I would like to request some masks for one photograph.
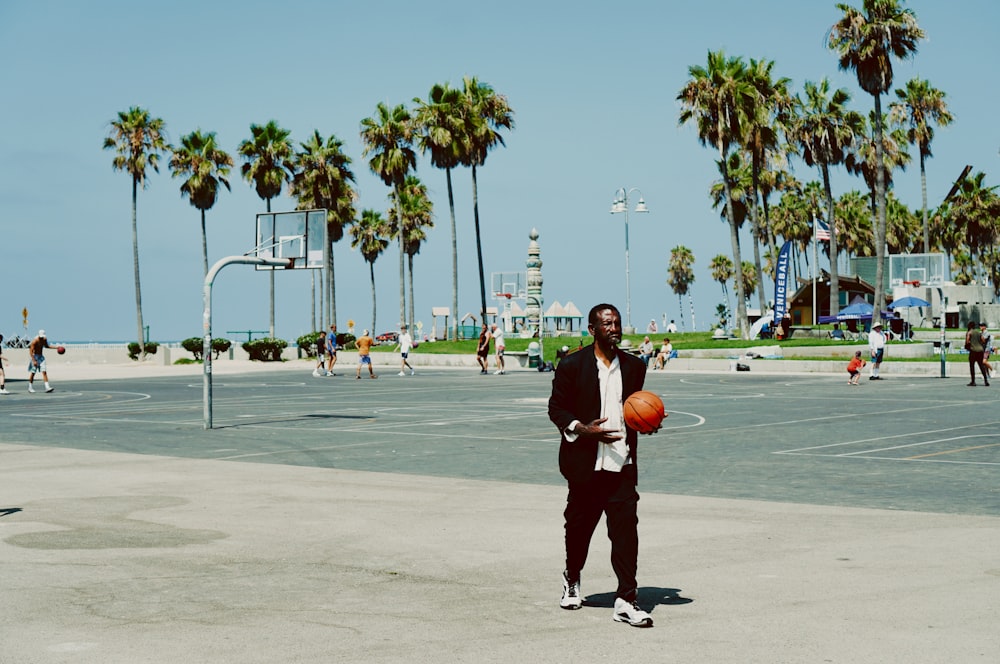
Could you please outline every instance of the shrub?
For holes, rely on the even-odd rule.
[[[138,342],[132,342],[128,344],[128,350],[129,358],[133,360],[138,360],[140,352],[140,346]],[[147,355],[151,355],[156,354],[159,343],[155,342],[145,342],[145,350]]]
[[[317,357],[321,348],[325,342],[325,333],[321,331],[301,335],[296,341],[297,346],[309,357]]]
[[[195,360],[202,360],[203,344],[203,338],[199,337],[193,337],[184,340],[180,343],[182,347],[193,354]],[[218,358],[221,353],[228,351],[231,346],[231,341],[223,338],[213,338],[211,343],[214,354],[214,358]]]
[[[268,361],[281,361],[281,353],[288,345],[287,341],[281,339],[265,338],[249,341],[242,344],[243,349],[247,352],[251,360]]]

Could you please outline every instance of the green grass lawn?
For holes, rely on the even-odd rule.
[[[674,349],[679,351],[710,348],[731,349],[776,345],[783,347],[815,347],[855,345],[862,349],[867,347],[867,342],[809,338],[805,339],[771,340],[714,339],[711,332],[685,332],[666,335],[659,333],[649,336],[657,349],[665,336],[669,336]],[[456,341],[421,342],[412,352],[416,354],[475,354],[478,343],[476,339]],[[557,350],[563,346],[573,347],[590,344],[593,338],[587,336],[548,338],[543,339],[543,353],[545,361],[554,362]],[[511,351],[526,351],[533,340],[514,336],[506,338],[506,350]],[[903,358],[893,357],[890,349],[889,354],[893,361],[921,362],[939,361],[939,354],[923,358]],[[393,343],[373,347],[372,351],[378,353],[389,353],[398,352],[398,348]],[[640,346],[646,334],[624,335],[624,339],[628,339],[633,347]],[[967,355],[958,353],[947,353],[948,362],[967,361]],[[792,358],[798,360],[830,360],[839,358],[805,356]],[[889,346],[908,342],[890,341]]]

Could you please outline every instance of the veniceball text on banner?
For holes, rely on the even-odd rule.
[[[789,269],[791,241],[786,241],[780,250],[776,266],[775,279],[774,314],[774,326],[780,325],[781,321],[787,313],[787,306]]]

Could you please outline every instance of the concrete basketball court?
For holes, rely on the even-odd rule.
[[[1,662],[467,662],[628,660],[702,662],[994,662],[1000,660],[1000,440],[994,388],[966,388],[966,379],[894,376],[849,387],[843,374],[649,372],[646,387],[662,395],[670,415],[660,433],[640,439],[640,597],[657,624],[649,631],[610,621],[614,587],[606,539],[600,526],[582,579],[586,606],[577,613],[559,610],[564,485],[556,467],[557,434],[545,414],[551,375],[525,370],[494,377],[466,369],[419,367],[416,376],[398,377],[386,366],[377,380],[355,380],[351,365],[334,378],[313,379],[309,362],[214,376],[214,430],[202,430],[202,381],[196,367],[153,377],[128,372],[102,380],[107,371],[54,373],[52,394],[27,394],[24,381],[8,381],[0,442]]]

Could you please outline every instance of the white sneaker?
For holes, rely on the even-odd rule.
[[[325,374],[326,377],[331,377],[336,375],[332,372],[327,371]]]
[[[45,387],[45,391],[46,393],[50,393],[54,391],[54,388],[50,386]]]
[[[410,375],[412,376],[415,375],[415,370],[411,369],[410,371]]]
[[[401,376],[405,376],[405,373],[402,371],[401,371],[396,375]]]
[[[0,395],[9,395],[10,393],[9,391],[4,388],[0,388]]]
[[[563,591],[560,603],[561,608],[569,610],[581,609],[582,605],[581,588],[580,579],[573,583],[569,582],[566,571],[563,572]]]
[[[28,390],[29,393],[35,393],[35,388],[34,390],[33,386],[29,385]]]
[[[613,617],[613,621],[622,622],[637,627],[653,627],[653,622],[652,618],[648,613],[644,611],[634,602],[629,602],[621,598],[616,598],[615,603]]]
[[[318,369],[314,369],[314,370],[312,373],[313,377],[321,377],[321,375]]]

